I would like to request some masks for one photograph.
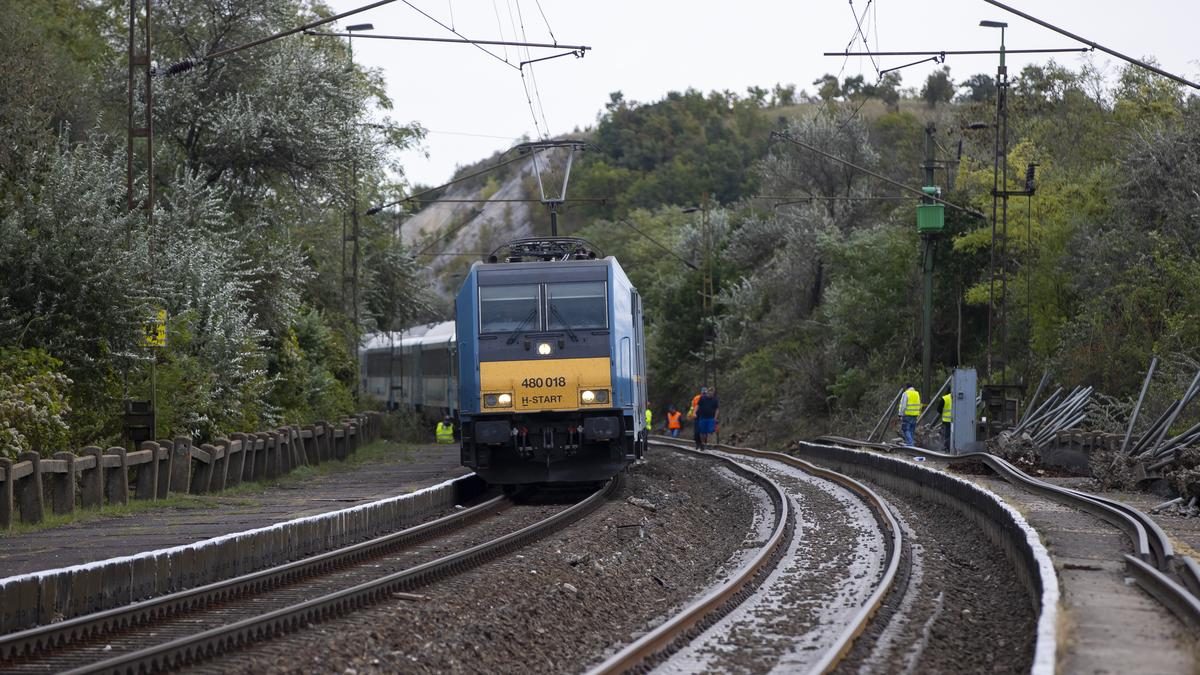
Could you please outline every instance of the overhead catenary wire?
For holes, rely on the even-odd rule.
[[[866,35],[862,26],[862,20],[854,9],[853,0],[848,0],[851,13],[855,20],[858,35],[862,40],[865,49],[869,50],[870,46]],[[876,60],[874,55],[868,51],[867,53],[873,67],[876,72],[877,78],[882,76],[879,64]],[[869,0],[865,8],[864,6],[863,16],[865,17],[866,13],[870,8],[873,0]]]
[[[858,165],[799,140],[783,132],[771,131],[771,137],[786,141],[830,159],[836,161],[856,170],[896,186],[919,196],[950,207],[978,218],[987,218],[984,214],[948,201],[936,196],[927,194],[920,190]]]
[[[1195,89],[1200,89],[1200,85],[1143,61],[1129,56],[1049,23],[995,0],[983,0],[986,2],[1058,33],[1135,65]]]
[[[466,41],[485,53],[504,64],[515,69],[518,67],[497,54],[487,49],[476,41],[471,40],[452,27],[439,20],[418,7],[408,0],[399,0],[403,3],[443,28]]]
[[[645,238],[692,270],[699,270],[698,266],[684,258],[670,248],[663,244],[653,237],[640,229],[627,219],[618,217],[617,221],[622,223],[640,235]]]
[[[553,33],[553,31],[547,18],[540,4],[540,0],[535,0],[535,3],[546,25],[549,34],[553,42],[557,42],[557,40]]]
[[[285,37],[299,33],[397,1],[395,0],[379,0],[367,5],[314,21],[239,45],[208,54],[196,59],[188,58],[170,65],[161,71],[166,75],[177,75],[192,69],[196,66],[209,61],[229,55]]]
[[[525,59],[518,67],[524,79],[525,66],[529,64],[529,75],[534,91],[534,96],[537,102],[537,107],[541,116],[542,124],[544,128],[544,138],[549,138],[550,132],[550,128],[546,118],[543,104],[537,82],[536,74],[531,64],[535,61],[530,53],[528,48],[525,48]],[[520,0],[516,0],[517,14],[521,30],[521,37],[523,41],[528,41],[523,16],[520,4]]]
[[[412,195],[390,202],[372,207],[366,211],[366,215],[374,215],[385,209],[408,201],[412,201],[420,197],[443,189],[450,186],[476,177],[523,159],[523,155],[517,155],[476,172],[450,180],[438,186],[432,187]]]

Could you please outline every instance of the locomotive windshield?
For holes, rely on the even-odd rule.
[[[546,284],[547,298],[547,330],[607,329],[606,283],[602,281],[587,281],[585,282],[567,282]]]
[[[479,287],[480,301],[480,333],[514,332],[526,327],[538,328],[541,323],[539,315],[539,289],[537,284],[485,286]]]

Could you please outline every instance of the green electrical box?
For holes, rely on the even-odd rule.
[[[917,205],[917,225],[919,233],[939,233],[943,231],[945,226],[944,219],[944,206],[939,203],[923,204]]]

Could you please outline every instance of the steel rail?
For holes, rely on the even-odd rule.
[[[496,497],[464,510],[384,536],[243,575],[120,607],[84,615],[60,622],[0,636],[0,661],[32,656],[47,650],[98,637],[119,630],[124,630],[160,619],[200,609],[213,604],[279,587],[297,580],[327,573],[339,568],[383,555],[394,550],[426,540],[457,528],[490,512],[507,501],[505,497]]]
[[[729,453],[780,462],[840,485],[862,498],[875,513],[877,518],[890,534],[887,567],[876,588],[865,604],[858,610],[814,666],[811,672],[829,672],[848,654],[858,636],[862,634],[892,588],[899,567],[903,533],[883,500],[865,485],[845,475],[787,455],[725,445],[715,447]],[[643,664],[648,659],[663,652],[690,628],[718,611],[757,574],[762,565],[782,543],[783,527],[779,524],[769,543],[734,577],[591,671],[588,675],[604,675],[629,671]],[[693,452],[688,446],[661,439],[651,439],[654,445]],[[716,457],[737,466],[741,466],[723,457]],[[746,466],[740,468],[762,476]],[[781,503],[787,508],[786,498]]]
[[[1108,522],[1122,531],[1131,541],[1136,555],[1123,554],[1127,571],[1139,585],[1183,621],[1200,628],[1200,566],[1189,557],[1176,555],[1168,536],[1150,516],[1117,500],[1051,484],[1028,475],[1006,460],[990,453],[977,452],[952,455],[913,446],[866,443],[838,436],[823,436],[815,440],[857,447],[869,447],[889,452],[896,450],[947,461],[972,461],[982,463],[1009,482],[1057,502],[1077,508]]]
[[[619,477],[610,480],[607,485],[584,500],[548,518],[496,539],[438,559],[352,587],[258,616],[94,664],[87,667],[65,672],[75,675],[86,673],[119,673],[170,669],[237,648],[253,640],[272,637],[387,599],[394,592],[408,590],[443,576],[452,576],[534,540],[590,512],[615,492],[621,481]]]
[[[868,601],[857,611],[851,621],[844,629],[833,646],[826,651],[811,672],[827,673],[833,670],[853,648],[854,642],[865,630],[878,611],[893,585],[899,568],[903,539],[902,530],[884,500],[862,482],[845,475],[785,454],[720,444],[716,446],[727,452],[777,461],[839,484],[855,493],[871,507],[879,521],[890,532],[887,569]]]
[[[589,671],[588,675],[609,675],[630,671],[667,652],[673,644],[689,630],[707,618],[722,614],[721,610],[742,590],[748,586],[782,547],[788,524],[791,518],[789,501],[778,484],[758,472],[727,459],[716,457],[773,492],[772,497],[779,506],[772,535],[754,557],[724,583]],[[689,452],[696,452],[687,446],[676,442],[651,438],[649,444]]]
[[[276,636],[310,624],[317,623],[387,599],[395,592],[409,590],[442,577],[458,574],[543,536],[589,513],[615,492],[621,482],[619,476],[584,500],[548,518],[493,540],[421,565],[254,617],[95,663],[65,672],[77,675],[84,673],[120,673],[153,672],[174,669],[235,649],[259,640]]]

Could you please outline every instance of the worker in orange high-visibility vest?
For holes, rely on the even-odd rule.
[[[693,420],[694,432],[694,440],[696,449],[701,449],[701,435],[699,429],[699,424],[695,422],[697,408],[701,397],[707,393],[707,387],[701,387],[700,393],[693,397],[687,416],[689,420]]]
[[[897,409],[902,435],[907,446],[914,446],[914,435],[919,417],[921,413],[921,402],[920,395],[911,383],[906,383],[898,404]]]
[[[667,413],[667,427],[669,435],[676,438],[679,436],[682,428],[682,412],[676,409],[672,403]]]

